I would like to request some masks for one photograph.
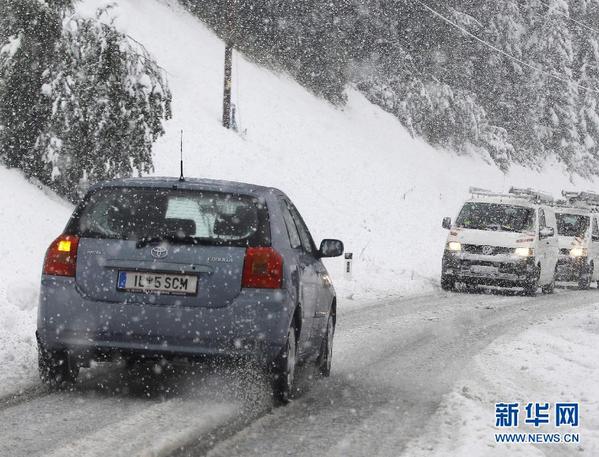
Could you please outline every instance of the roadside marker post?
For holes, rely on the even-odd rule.
[[[347,281],[352,279],[353,261],[353,253],[349,252],[345,253],[345,260],[344,277]]]

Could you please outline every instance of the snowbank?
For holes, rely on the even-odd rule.
[[[25,379],[35,380],[37,376],[35,329],[40,275],[45,251],[53,239],[61,233],[72,210],[71,206],[55,196],[37,188],[29,182],[18,172],[0,167],[0,182],[2,186],[0,193],[0,232],[2,236],[0,251],[0,345],[0,396],[6,393],[16,391],[15,387]]]
[[[507,340],[504,336],[486,348],[464,371],[464,378],[457,382],[452,392],[447,395],[423,434],[406,449],[403,455],[416,457],[457,456],[493,456],[516,455],[532,456],[555,455],[599,455],[599,359],[595,355],[599,342],[599,303],[549,320]],[[495,428],[495,405],[499,402],[519,402],[521,410],[528,403],[578,402],[580,407],[580,426],[575,429],[568,427],[556,428],[552,425],[542,425],[537,429],[530,425],[522,426],[522,410],[518,429]],[[577,433],[581,436],[579,444],[506,444],[494,442],[494,434],[503,432],[548,433]]]

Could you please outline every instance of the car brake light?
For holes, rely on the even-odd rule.
[[[251,247],[246,250],[243,272],[242,287],[247,288],[261,288],[276,289],[281,288],[283,272],[283,260],[281,256],[277,251],[270,247]]]
[[[52,242],[48,249],[45,257],[43,269],[43,275],[49,275],[75,277],[76,269],[76,265],[79,237],[72,235],[62,235]]]

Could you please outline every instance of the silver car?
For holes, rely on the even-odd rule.
[[[277,189],[240,183],[191,179],[183,181],[170,178],[139,178],[113,181],[93,186],[75,210],[63,233],[49,246],[43,266],[37,330],[40,377],[49,385],[58,386],[75,381],[80,367],[88,367],[91,360],[108,360],[116,356],[131,360],[210,356],[249,357],[259,361],[271,375],[274,394],[279,400],[287,401],[292,392],[296,365],[300,362],[315,362],[324,377],[330,374],[333,340],[336,322],[336,293],[321,258],[341,256],[344,244],[337,240],[323,240],[318,250],[299,212],[287,196]]]

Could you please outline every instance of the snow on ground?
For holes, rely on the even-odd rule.
[[[25,378],[36,379],[36,352],[35,331],[39,284],[43,257],[46,249],[53,239],[61,233],[72,210],[71,206],[55,196],[39,189],[23,178],[19,172],[0,167],[0,180],[2,187],[0,194],[0,231],[2,238],[0,249],[0,320],[0,395],[14,391],[16,386]]]
[[[599,342],[599,303],[591,306],[562,315],[530,328],[521,334],[501,337],[475,357],[462,378],[445,398],[435,415],[420,437],[407,448],[404,455],[413,457],[460,456],[494,456],[515,455],[529,456],[560,455],[599,455],[599,360],[595,355]],[[527,414],[521,409],[530,402],[537,403],[578,402],[580,407],[580,425],[577,429],[567,426],[553,427],[554,417],[550,409],[551,425],[541,425],[536,429],[531,425],[521,426]],[[501,432],[548,433],[579,433],[581,442],[577,444],[494,444],[494,435]],[[516,429],[495,427],[495,406],[497,402],[518,402],[520,406],[520,427]]]

